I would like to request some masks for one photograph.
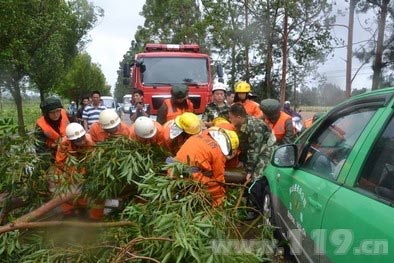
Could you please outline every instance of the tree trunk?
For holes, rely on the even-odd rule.
[[[352,54],[353,37],[354,17],[355,7],[358,0],[351,0],[349,4],[349,10],[348,31],[347,51],[346,68],[346,89],[345,87],[346,93],[346,98],[350,98],[351,94],[352,76],[352,60],[353,52]]]
[[[245,81],[249,83],[250,81],[249,63],[249,38],[246,39],[245,48]],[[248,0],[245,0],[245,5],[244,3],[245,11],[245,31],[248,32]]]
[[[283,34],[282,53],[282,78],[280,92],[280,104],[283,105],[285,100],[286,92],[286,85],[287,65],[287,56],[288,36],[288,17],[287,8],[285,5],[285,14],[284,19]]]
[[[388,4],[391,0],[383,0],[381,5],[379,21],[378,22],[378,33],[376,51],[375,59],[373,67],[373,75],[372,90],[374,90],[378,89],[380,85],[383,65],[382,62],[383,50],[384,34],[386,22],[387,13],[388,9]]]
[[[266,22],[265,20],[266,25],[267,47],[266,55],[266,59],[265,66],[266,64],[265,73],[265,88],[266,86],[265,98],[271,98],[272,94],[272,80],[271,71],[273,64],[273,58],[272,60],[273,52],[273,41],[272,30],[270,20],[270,3],[271,2],[267,1]],[[262,94],[264,94],[263,91]]]
[[[26,133],[24,121],[23,112],[23,108],[20,84],[20,80],[22,79],[21,74],[17,73],[14,73],[16,74],[12,76],[11,81],[11,93],[14,99],[15,104],[17,108],[17,112],[18,128],[19,135],[24,136]]]

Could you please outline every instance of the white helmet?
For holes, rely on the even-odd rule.
[[[147,117],[143,116],[137,118],[134,124],[135,134],[142,138],[148,139],[151,138],[156,134],[157,130],[157,129],[153,120]]]
[[[111,129],[115,127],[120,124],[121,121],[119,116],[114,109],[106,109],[102,111],[99,116],[99,122],[102,128],[105,129]]]
[[[69,124],[68,124],[66,128],[66,137],[70,140],[75,140],[80,138],[86,134],[86,132],[82,125],[78,123],[74,122]]]
[[[228,86],[226,84],[219,82],[217,84],[216,82],[213,86],[212,91],[213,92],[217,90],[223,90],[225,93],[228,89]]]

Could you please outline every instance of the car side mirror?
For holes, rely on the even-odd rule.
[[[297,152],[297,147],[294,143],[289,145],[284,145],[277,148],[274,152],[271,160],[271,164],[277,167],[281,167],[283,168],[290,167],[294,167],[296,163],[298,151]]]

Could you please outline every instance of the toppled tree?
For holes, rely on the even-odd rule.
[[[189,176],[187,167],[179,163],[168,165],[164,163],[167,153],[158,147],[140,144],[123,138],[118,138],[98,145],[79,161],[70,157],[67,164],[86,167],[86,175],[64,180],[54,196],[47,194],[38,195],[32,202],[28,199],[34,192],[42,191],[47,179],[42,171],[25,172],[25,166],[34,164],[22,160],[33,158],[34,154],[22,151],[31,141],[26,138],[16,144],[10,140],[0,146],[1,151],[11,154],[0,161],[0,169],[2,178],[1,191],[6,192],[8,197],[17,197],[24,201],[22,207],[14,210],[9,209],[6,218],[7,223],[0,227],[2,229],[22,223],[22,227],[3,231],[0,237],[0,257],[2,262],[123,262],[127,261],[146,262],[260,262],[265,259],[270,259],[274,243],[268,243],[267,240],[272,240],[272,228],[261,226],[255,230],[255,238],[260,241],[253,246],[249,243],[242,243],[249,227],[242,221],[246,212],[235,204],[241,188],[230,188],[223,207],[213,208],[211,204],[210,195],[202,185],[192,180]],[[72,199],[78,194],[92,199],[121,198],[124,202],[122,210],[110,212],[101,223],[83,222],[76,219],[69,221],[48,221],[43,213],[37,214],[38,209],[42,209],[46,205]],[[7,158],[14,158],[13,154],[19,154],[21,158],[16,161],[11,169],[6,168]],[[70,193],[70,181],[81,185],[78,191]],[[167,168],[172,168],[173,176],[167,176]],[[37,188],[33,180],[42,187]]]

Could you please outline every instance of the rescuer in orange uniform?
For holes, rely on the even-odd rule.
[[[248,115],[253,116],[257,118],[261,118],[263,115],[258,103],[248,98],[250,91],[251,93],[251,88],[250,84],[244,81],[240,81],[236,83],[235,82],[234,89],[235,93],[236,93],[234,101],[235,104],[237,102],[242,104],[246,111]]]
[[[191,136],[182,146],[176,155],[175,160],[190,166],[190,171],[193,179],[200,182],[206,186],[212,198],[212,205],[215,207],[221,205],[226,195],[224,184],[225,181],[224,176],[226,156],[232,156],[237,149],[239,143],[237,134],[233,131],[230,131],[215,127],[209,129],[198,135]]]
[[[121,135],[131,139],[131,134],[130,127],[125,123],[121,120],[119,116],[114,109],[106,109],[100,112],[99,118],[99,122],[94,122],[90,128],[89,132],[94,142],[101,142],[106,140],[110,137]]]
[[[64,136],[57,150],[55,163],[57,170],[57,175],[63,176],[67,177],[62,179],[70,180],[72,183],[73,177],[77,172],[82,175],[86,172],[84,169],[76,170],[75,166],[68,166],[66,163],[68,156],[71,155],[77,158],[84,156],[87,150],[91,149],[95,144],[92,140],[89,134],[88,135],[82,125],[74,122],[69,124],[66,129],[66,136]],[[74,215],[75,208],[84,208],[90,206],[88,213],[91,220],[100,220],[103,216],[104,207],[103,202],[97,201],[90,205],[85,198],[79,198],[71,202],[62,203],[61,208],[64,215]],[[71,185],[72,188],[78,188],[80,185]]]
[[[294,139],[295,135],[295,130],[292,121],[292,117],[282,111],[281,112],[281,107],[279,101],[275,99],[263,99],[260,104],[261,109],[264,115],[263,119],[271,128],[276,138],[277,145],[288,144],[292,143]]]
[[[58,144],[63,136],[65,136],[66,127],[69,123],[67,112],[64,110],[60,100],[55,97],[50,97],[41,102],[40,107],[42,112],[42,116],[37,119],[36,123],[35,134],[36,139],[37,137],[36,149],[38,154],[48,154],[48,156],[54,160]]]
[[[189,112],[184,112],[183,114],[176,117],[175,120],[171,120],[165,123],[163,127],[164,133],[164,142],[163,146],[170,152],[175,155],[184,143],[191,135],[195,135],[200,133],[202,129],[202,124],[198,116],[193,113]]]
[[[321,117],[326,113],[322,112],[317,112],[319,113],[315,113],[312,118],[309,118],[304,121],[304,125],[305,129],[307,129],[311,127],[315,121]]]
[[[176,116],[180,115],[184,112],[194,112],[194,108],[193,104],[189,98],[188,100],[188,86],[182,84],[172,86],[171,92],[171,99],[165,99],[162,104],[158,111],[157,117],[157,121],[163,126],[167,121],[172,120],[176,118]]]
[[[131,139],[135,140],[141,143],[148,144],[153,144],[162,145],[164,144],[163,127],[157,122],[147,117],[143,116],[137,118],[135,122],[131,125],[130,130],[131,136],[130,134]]]

